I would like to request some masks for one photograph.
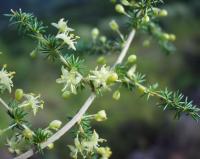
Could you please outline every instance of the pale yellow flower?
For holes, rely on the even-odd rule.
[[[75,94],[77,94],[77,87],[78,85],[81,81],[83,77],[82,76],[80,73],[74,70],[69,71],[65,68],[63,67],[61,68],[62,74],[60,78],[55,81],[60,84],[64,84],[64,88],[61,90],[64,92],[68,91],[69,92]]]
[[[97,151],[101,156],[101,158],[99,159],[106,159],[110,158],[110,157],[112,154],[112,152],[109,147],[101,147],[97,149]]]
[[[10,94],[11,92],[11,87],[13,87],[13,81],[12,83],[13,74],[15,74],[15,72],[9,72],[5,69],[6,67],[6,65],[1,69],[0,74],[0,90],[3,91],[7,89],[9,92]]]
[[[69,47],[70,48],[74,50],[76,50],[75,44],[78,43],[75,41],[79,38],[73,34],[71,34],[68,32],[64,33],[61,33],[56,36],[57,39],[61,39],[65,42],[63,43],[66,43]]]
[[[90,139],[88,140],[83,140],[81,144],[83,145],[83,148],[84,146],[86,150],[90,152],[93,152],[93,150],[98,148],[99,144],[100,141],[100,143],[105,141],[105,139],[103,139],[99,138],[99,136],[95,130],[94,130],[92,135]]]
[[[68,28],[67,21],[64,21],[64,18],[61,19],[57,22],[59,23],[52,23],[52,25],[58,29],[60,33],[61,31],[63,33],[73,31],[75,30],[73,29],[69,27]]]
[[[95,113],[95,120],[99,122],[103,121],[107,119],[107,116],[105,110],[103,110],[99,111],[96,115]]]
[[[90,71],[91,73],[88,77],[88,79],[92,81],[95,87],[96,88],[98,89],[109,90],[109,85],[108,80],[110,77],[111,76],[114,74],[116,74],[115,72],[110,69],[110,67],[106,67],[106,65],[103,65],[99,70],[97,66],[96,69],[94,71]]]
[[[36,115],[36,114],[38,110],[39,109],[43,109],[44,101],[39,98],[42,96],[38,95],[36,95],[31,93],[29,94],[24,94],[23,96],[25,99],[19,107],[23,108],[24,107],[30,107],[32,110],[34,115]]]

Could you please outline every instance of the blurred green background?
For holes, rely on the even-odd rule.
[[[69,20],[69,25],[76,29],[78,35],[83,39],[88,40],[90,36],[90,30],[94,27],[99,27],[103,34],[113,38],[116,35],[110,31],[108,25],[109,20],[115,18],[120,22],[122,30],[126,30],[126,24],[124,18],[116,13],[112,4],[107,0],[38,0],[2,0],[0,3],[0,51],[4,53],[0,57],[0,65],[7,63],[9,70],[16,70],[16,75],[14,79],[15,88],[23,88],[25,92],[33,92],[41,94],[45,102],[45,109],[38,114],[35,118],[30,118],[35,127],[45,127],[51,120],[58,119],[67,122],[67,117],[72,116],[80,107],[89,94],[86,90],[77,96],[74,96],[67,101],[61,98],[61,87],[55,84],[55,80],[60,76],[60,66],[41,58],[33,60],[29,57],[29,53],[34,49],[35,43],[27,37],[19,35],[15,28],[9,26],[8,19],[2,15],[8,13],[10,9],[17,9],[22,8],[23,11],[32,12],[48,26],[51,22],[56,22],[63,17]],[[95,113],[104,108],[108,114],[108,121],[101,123],[93,123],[93,127],[97,130],[102,138],[106,138],[113,152],[112,159],[200,159],[200,125],[187,117],[182,117],[180,121],[173,120],[173,115],[169,112],[164,112],[155,106],[155,101],[151,100],[148,103],[136,93],[132,93],[122,90],[122,96],[120,101],[112,101],[112,92],[107,93],[102,97],[98,97],[89,110],[90,113]],[[146,75],[150,82],[158,82],[162,88],[168,87],[172,90],[178,89],[193,100],[195,104],[200,104],[200,0],[168,0],[163,7],[169,11],[169,17],[161,19],[161,25],[166,31],[177,35],[177,40],[175,43],[177,50],[175,54],[168,56],[163,53],[155,42],[148,48],[143,48],[142,43],[148,36],[138,33],[129,52],[137,54],[138,58],[138,70]],[[62,139],[56,142],[54,150],[45,152],[44,156],[38,155],[31,158],[35,159],[43,158],[46,159],[65,159],[69,158],[69,152],[67,145],[72,143],[71,133],[67,133]],[[4,145],[5,138],[0,138],[0,159],[11,159]],[[81,54],[80,56],[85,59],[87,66],[94,68],[97,55],[88,55]],[[0,129],[4,128],[9,122],[4,109],[0,107]],[[116,59],[117,55],[113,54],[106,56],[110,64]],[[49,32],[55,32],[54,28],[49,26]]]

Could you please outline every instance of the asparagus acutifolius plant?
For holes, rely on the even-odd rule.
[[[30,157],[36,153],[41,152],[45,148],[52,149],[55,141],[59,139],[68,131],[72,128],[74,129],[74,143],[67,145],[71,152],[70,158],[93,158],[108,159],[112,153],[111,149],[107,146],[101,146],[102,143],[107,141],[99,137],[99,135],[91,126],[91,120],[98,122],[105,121],[107,117],[105,110],[101,110],[95,114],[85,114],[96,97],[114,89],[113,99],[120,100],[120,88],[124,87],[129,91],[139,90],[144,97],[145,95],[148,101],[151,98],[157,98],[157,106],[164,110],[170,110],[174,112],[176,118],[179,119],[182,114],[186,114],[198,121],[199,117],[199,108],[195,105],[179,91],[173,92],[167,89],[161,90],[158,88],[158,84],[146,85],[147,81],[146,76],[138,72],[136,68],[137,58],[136,54],[131,55],[123,62],[135,35],[136,31],[141,31],[150,35],[156,40],[161,48],[168,54],[176,50],[172,42],[176,39],[176,35],[167,33],[159,26],[158,22],[159,18],[167,16],[167,11],[158,7],[164,2],[161,0],[112,0],[116,12],[127,18],[128,22],[128,29],[130,33],[123,33],[115,20],[111,20],[108,26],[118,35],[118,39],[111,40],[100,34],[99,28],[94,28],[91,32],[91,41],[83,47],[78,47],[79,40],[79,36],[75,35],[75,30],[69,26],[68,22],[63,18],[58,21],[51,24],[57,31],[56,35],[48,33],[48,28],[32,14],[23,12],[21,9],[13,11],[5,15],[10,18],[10,23],[16,26],[20,33],[28,36],[34,40],[37,45],[30,54],[31,58],[41,55],[45,56],[48,60],[56,61],[60,64],[61,72],[61,76],[56,81],[56,83],[62,85],[62,97],[69,98],[72,94],[77,95],[81,90],[89,88],[91,92],[90,96],[75,115],[61,128],[62,122],[57,119],[51,122],[44,128],[33,128],[27,118],[31,112],[36,115],[39,110],[43,109],[44,103],[40,95],[32,93],[27,93],[21,88],[15,90],[14,97],[10,97],[9,102],[5,101],[0,96],[0,103],[5,109],[10,119],[10,125],[6,128],[0,130],[0,135],[6,135],[6,132],[12,130],[12,136],[8,136],[7,142],[8,150],[16,156],[15,159],[25,159]],[[13,79],[15,72],[7,71],[7,66],[3,64],[0,74],[0,87],[1,95],[7,93],[12,94],[12,90],[14,86],[12,79]],[[100,54],[100,57],[96,60],[100,65],[95,68],[90,68],[89,74],[84,72],[84,60],[80,58],[76,52],[86,52]],[[106,65],[104,56],[101,54],[111,53],[116,53],[120,53],[115,63],[111,66]],[[147,40],[144,44],[148,44]]]

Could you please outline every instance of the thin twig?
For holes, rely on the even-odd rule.
[[[126,55],[130,46],[133,39],[135,35],[135,29],[133,29],[130,33],[126,42],[125,46],[121,52],[118,58],[113,66],[114,67],[118,64],[122,62]]]
[[[92,93],[85,102],[77,114],[63,127],[57,132],[53,135],[45,142],[41,144],[41,148],[43,149],[49,145],[49,144],[54,142],[58,140],[60,138],[69,130],[79,121],[80,121],[82,117],[86,112],[91,105],[94,100],[96,97],[95,93]],[[135,29],[133,29],[130,33],[126,42],[125,46],[121,52],[118,58],[113,66],[113,67],[122,62],[126,55],[133,39],[135,35]],[[34,155],[34,151],[35,150],[31,149],[17,157],[13,158],[16,159],[26,159]]]

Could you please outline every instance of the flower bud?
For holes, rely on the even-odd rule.
[[[111,29],[115,31],[120,29],[119,28],[119,27],[116,21],[115,20],[111,20],[113,21],[110,21],[109,25]]]
[[[150,40],[145,40],[143,43],[144,48],[145,47],[149,47],[150,45]]]
[[[102,65],[106,63],[106,60],[104,56],[100,56],[97,60],[97,63]]]
[[[115,7],[115,9],[118,13],[125,14],[125,12],[124,8],[121,4],[117,4]]]
[[[169,36],[169,40],[174,41],[176,40],[176,36],[174,34],[170,34]]]
[[[116,3],[116,0],[110,0],[112,4],[113,3]]]
[[[158,14],[160,15],[158,16],[164,17],[168,15],[168,14],[167,10],[163,9],[161,10],[160,10]]]
[[[145,87],[141,85],[139,85],[138,88],[138,90],[140,94],[144,94],[146,91],[146,87]]]
[[[28,128],[27,128],[22,132],[24,133],[22,133],[25,138],[30,139],[33,137],[33,132]]]
[[[95,39],[99,36],[99,29],[98,28],[94,28],[91,33],[92,33],[92,38]]]
[[[35,59],[37,55],[37,50],[35,49],[30,53],[30,57],[33,59]]]
[[[111,73],[111,75],[109,75],[106,82],[108,83],[106,84],[111,84],[117,81],[118,80],[118,76],[117,73],[113,72],[115,73]]]
[[[102,110],[98,112],[95,116],[95,120],[99,122],[103,121],[107,119],[107,116],[105,110]]]
[[[153,8],[153,12],[155,16],[159,16],[159,13],[160,9],[158,8]]]
[[[129,56],[127,61],[129,65],[130,64],[134,64],[136,62],[137,58],[137,56],[133,54]]]
[[[107,39],[106,38],[105,36],[101,36],[100,39],[101,42],[104,43],[105,43]]]
[[[149,16],[147,15],[145,15],[142,20],[144,23],[148,23],[150,20]]]
[[[15,99],[19,101],[20,100],[21,100],[24,94],[22,89],[16,89],[15,94]]]
[[[54,144],[53,143],[49,143],[51,144],[47,145],[47,148],[50,150],[54,148]]]
[[[49,128],[55,130],[57,130],[61,127],[62,123],[62,122],[58,120],[56,120],[52,121],[49,125]]]
[[[62,96],[64,99],[68,99],[71,95],[72,94],[68,91],[64,91],[66,92],[63,92]]]
[[[164,39],[169,40],[170,38],[169,34],[165,33],[162,35]]]
[[[97,151],[100,155],[104,156],[102,158],[108,159],[108,157],[109,159],[112,154],[112,152],[109,147],[99,147],[98,149],[97,147]]]
[[[121,0],[121,3],[126,6],[129,6],[131,4],[127,1],[129,0]]]
[[[114,92],[112,97],[114,98],[112,99],[119,100],[120,98],[120,91],[118,90]]]

